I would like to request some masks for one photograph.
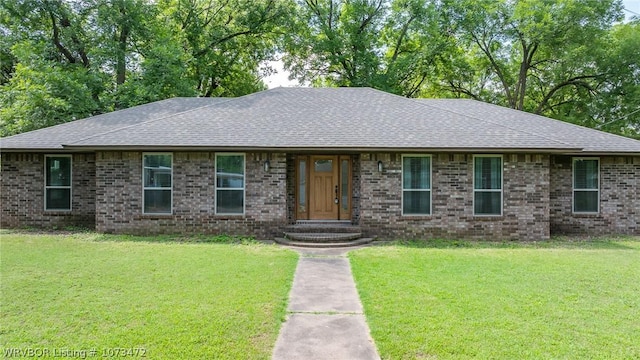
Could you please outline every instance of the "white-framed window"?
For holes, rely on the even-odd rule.
[[[599,213],[599,190],[600,186],[599,179],[599,158],[573,158],[573,213]]]
[[[498,216],[502,215],[502,190],[503,186],[502,165],[502,155],[474,155],[474,174],[473,178],[474,188],[474,215],[487,216]]]
[[[72,155],[45,155],[45,193],[44,206],[46,211],[70,211],[72,208]]]
[[[143,153],[143,214],[172,214],[172,153]]]
[[[245,211],[245,153],[216,153],[215,160],[216,175],[215,190],[216,202],[215,213],[223,215],[243,215]]]
[[[402,215],[431,215],[431,155],[402,155]]]

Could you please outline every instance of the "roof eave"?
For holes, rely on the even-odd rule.
[[[631,151],[581,151],[579,152],[568,152],[562,153],[562,155],[575,156],[621,156],[640,157],[640,151],[635,151],[637,152]]]
[[[384,152],[429,153],[512,153],[545,154],[552,154],[572,156],[623,156],[640,157],[640,151],[621,151],[617,150],[607,151],[596,151],[590,150],[584,151],[579,148],[475,148],[468,147],[442,148],[427,147],[423,148],[377,147],[277,147],[264,146],[260,147],[234,146],[155,146],[151,145],[145,146],[76,146],[69,145],[62,147],[22,148],[24,147],[10,148],[1,147],[0,152],[5,153],[83,153],[99,151],[216,151],[239,152],[288,152],[311,153],[351,153]]]
[[[385,147],[341,146],[312,147],[300,146],[185,146],[143,145],[133,146],[129,145],[111,146],[97,146],[65,145],[64,148],[73,151],[185,151],[232,151],[236,152],[240,151],[245,152],[297,152],[320,153],[352,153],[375,152],[394,152],[423,153],[427,152],[442,153],[521,153],[554,154],[581,153],[582,148],[509,148],[505,147],[501,148],[479,147],[452,147],[448,148],[438,147]]]
[[[41,153],[45,152],[52,153],[68,153],[91,152],[94,150],[80,148],[78,149],[70,149],[61,147],[57,147],[25,148],[18,147],[14,148],[8,148],[2,147],[0,150],[3,153]]]

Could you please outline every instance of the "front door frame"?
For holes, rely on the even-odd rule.
[[[352,159],[350,155],[298,155],[295,159],[295,208],[296,220],[351,220],[352,214]],[[322,218],[317,218],[311,210],[312,201],[311,197],[313,189],[310,188],[314,185],[310,182],[312,171],[311,167],[315,165],[315,160],[332,159],[335,161],[334,177],[332,187],[338,186],[338,200],[334,215],[329,219],[325,216]],[[335,193],[331,195],[335,198]]]

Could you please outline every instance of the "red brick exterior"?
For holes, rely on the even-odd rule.
[[[362,205],[360,225],[369,233],[388,239],[454,238],[535,240],[549,238],[549,155],[527,155],[503,154],[503,216],[475,216],[473,212],[473,154],[432,154],[432,214],[423,216],[403,216],[401,206],[402,183],[401,185],[402,154],[365,154],[361,156],[362,175]],[[377,169],[377,163],[380,159],[386,169],[380,174]]]
[[[44,228],[59,228],[72,227],[95,228],[95,155],[91,153],[72,154],[72,200],[71,211],[44,211],[44,162],[45,154],[37,153],[3,153],[1,159],[2,167],[0,173],[0,201],[2,205],[0,216],[2,228],[23,228],[27,227]]]
[[[572,209],[573,190],[572,183],[572,168],[573,158],[569,156],[553,156],[551,163],[551,200],[550,217],[552,234],[589,235],[618,234],[631,234],[640,235],[640,157],[614,157],[608,156],[598,157],[600,161],[600,212],[596,214],[573,214]]]
[[[146,215],[142,213],[142,152],[98,152],[96,157],[97,203],[96,228],[99,232],[141,234],[176,233],[203,233],[253,235],[259,238],[270,238],[281,234],[282,229],[286,224],[286,159],[284,154],[270,154],[270,172],[264,172],[263,165],[267,158],[266,154],[246,153],[245,215],[215,215],[215,152],[173,152],[173,215]]]
[[[401,167],[402,153],[365,153],[352,155],[353,207],[352,222],[360,226],[365,233],[385,239],[458,238],[539,240],[556,233],[585,234],[640,234],[640,157],[600,157],[601,192],[600,197],[600,213],[596,215],[576,215],[571,212],[572,196],[571,157],[551,155],[503,154],[503,215],[494,217],[473,216],[473,154],[432,154],[432,214],[428,216],[403,216],[401,211],[402,183]],[[142,215],[142,152],[100,151],[95,153],[73,154],[72,212],[44,211],[44,153],[2,153],[2,171],[0,175],[1,224],[3,228],[31,227],[58,228],[69,226],[95,227],[98,232],[141,234],[174,233],[205,233],[251,235],[261,238],[272,238],[280,235],[286,225],[295,221],[294,155],[281,153],[246,153],[245,215],[223,216],[215,214],[215,152],[173,152],[173,213],[168,215]],[[378,160],[383,162],[384,172],[378,172]],[[267,173],[262,166],[269,159],[270,169]]]

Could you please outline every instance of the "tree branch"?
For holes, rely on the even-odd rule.
[[[416,17],[413,15],[404,25],[397,40],[395,45],[394,50],[392,57],[390,61],[390,68],[392,64],[394,64],[400,52],[400,48],[408,31],[408,29],[410,25]]]
[[[369,14],[368,15],[362,22],[359,28],[357,33],[360,34],[363,32],[367,25],[371,22],[374,17],[380,10],[382,8],[383,0],[379,0],[378,4],[373,12]]]
[[[599,77],[604,74],[598,74],[594,75],[589,75],[577,76],[566,80],[557,84],[552,88],[548,92],[538,106],[535,111],[536,114],[540,114],[547,105],[549,101],[557,91],[564,87],[569,86],[583,87],[590,91],[595,91],[591,85],[591,84],[583,80],[590,79],[594,79]]]
[[[448,84],[449,84],[448,88],[452,91],[460,94],[464,94],[469,96],[476,100],[481,100],[479,96],[471,92],[471,91],[453,83],[453,81],[449,80],[448,79]]]
[[[70,51],[63,46],[60,41],[59,34],[59,29],[57,25],[55,17],[52,11],[48,11],[51,21],[52,21],[53,35],[52,41],[56,47],[70,63],[77,63],[77,60]]]
[[[499,65],[491,53],[489,45],[483,40],[479,39],[475,33],[471,33],[472,38],[488,58],[490,62],[502,84],[509,103],[512,108],[516,108],[516,103],[509,86],[506,80],[506,78]]]

